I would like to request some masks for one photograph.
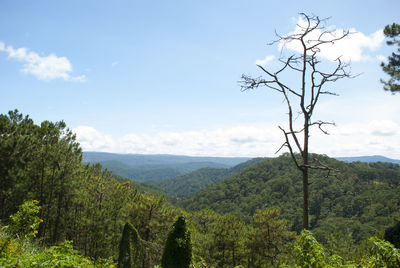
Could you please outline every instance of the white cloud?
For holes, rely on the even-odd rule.
[[[103,134],[91,127],[81,126],[74,129],[78,140],[85,151],[100,151],[120,153],[163,154],[176,154],[206,156],[276,156],[275,153],[283,143],[283,136],[276,124],[252,124],[208,130],[176,132],[162,132],[153,135],[143,134],[129,134],[119,137]],[[310,143],[312,152],[336,156],[380,155],[400,159],[400,125],[390,120],[378,121],[374,120],[369,122],[354,124],[345,124],[329,128],[330,135],[324,135],[316,129],[312,130]]]
[[[355,28],[349,29],[351,34],[342,40],[337,41],[333,44],[329,43],[319,46],[321,50],[318,54],[321,57],[333,61],[340,57],[345,61],[363,61],[373,59],[369,54],[365,54],[365,50],[374,51],[379,48],[384,40],[384,35],[382,30],[379,30],[373,33],[368,36],[361,32],[358,32]],[[302,52],[302,49],[300,41],[293,40],[295,41],[284,42],[280,42],[279,47],[280,51],[283,47],[298,52]],[[287,35],[304,33],[302,27],[306,27],[307,23],[302,17],[299,17],[297,23],[295,30]],[[321,34],[321,30],[317,29],[310,33],[306,41],[313,45]],[[325,35],[324,40],[328,40],[343,35],[343,29],[336,29],[329,35]],[[333,27],[327,27],[330,29]]]
[[[73,70],[70,61],[65,57],[57,57],[54,53],[47,56],[40,56],[35,52],[30,51],[26,48],[19,48],[15,49],[11,46],[7,46],[2,42],[0,42],[0,50],[7,54],[9,59],[14,59],[23,63],[22,73],[31,74],[41,80],[48,81],[56,79],[64,79],[65,81],[82,82],[86,81],[86,77],[84,75],[78,76],[70,76]]]
[[[115,138],[110,135],[105,135],[101,133],[92,127],[88,126],[80,126],[72,130],[76,133],[79,142],[84,149],[90,151],[108,151],[113,152],[117,147]]]
[[[116,62],[112,62],[111,66],[114,67],[119,64],[119,61],[114,61]]]
[[[256,60],[255,63],[257,65],[265,66],[267,63],[272,61],[275,57],[276,56],[270,55],[266,56],[264,59],[260,60]]]
[[[119,137],[103,134],[91,127],[87,126],[81,126],[72,130],[77,134],[77,139],[81,144],[82,148],[87,151],[102,151],[124,153],[132,153],[155,154],[159,153],[172,154],[197,155],[234,156],[238,155],[247,156],[272,155],[277,149],[276,145],[280,142],[281,137],[277,126],[249,125],[244,126],[207,130],[176,132],[162,132],[153,135],[143,134],[129,134]]]
[[[373,120],[369,122],[355,124],[353,123],[340,125],[330,129],[331,135],[328,136],[319,134],[313,136],[312,148],[317,148],[313,151],[320,153],[324,153],[333,156],[348,156],[371,155],[382,155],[393,158],[400,159],[400,124],[390,120]]]

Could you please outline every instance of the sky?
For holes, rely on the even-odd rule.
[[[0,0],[0,114],[16,109],[30,117],[38,124],[45,120],[56,122],[63,120],[75,133],[84,151],[149,154],[173,154],[203,156],[275,156],[284,139],[278,127],[287,125],[287,111],[282,97],[278,92],[265,88],[242,92],[239,84],[242,74],[258,77],[264,75],[257,64],[273,71],[279,68],[279,58],[297,53],[297,44],[286,44],[283,52],[279,43],[267,45],[277,38],[275,33],[286,35],[296,31],[296,24],[302,24],[300,12],[328,19],[325,24],[328,30],[349,30],[354,34],[342,42],[323,49],[319,55],[324,68],[332,68],[334,58],[339,56],[351,65],[351,72],[357,77],[338,81],[329,88],[340,96],[325,96],[320,99],[313,117],[335,123],[329,130],[330,135],[325,135],[313,128],[310,139],[311,151],[334,157],[345,156],[382,155],[400,160],[400,97],[384,91],[379,79],[387,78],[379,65],[395,49],[386,45],[382,30],[388,24],[399,21],[400,2],[396,0],[333,1],[207,1],[140,1],[136,0],[124,1],[77,0],[61,1]],[[289,73],[281,78],[297,88],[300,82],[296,75]]]

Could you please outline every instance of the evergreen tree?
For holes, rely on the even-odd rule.
[[[390,77],[389,81],[380,80],[384,85],[384,89],[393,93],[400,91],[400,40],[395,38],[400,36],[400,25],[395,23],[391,25],[387,25],[384,30],[384,33],[387,38],[391,38],[386,43],[389,45],[398,45],[397,54],[393,52],[391,56],[388,57],[388,63],[381,63],[384,72],[386,72]]]
[[[141,248],[140,238],[137,231],[130,223],[126,223],[123,230],[121,241],[119,246],[119,250],[118,267],[121,268],[130,268],[135,267],[135,265],[139,264],[139,260],[140,256]]]
[[[288,231],[288,221],[280,218],[280,209],[272,209],[266,208],[264,209],[257,209],[253,217],[252,227],[248,236],[247,247],[250,252],[249,261],[250,267],[263,267],[276,266],[285,259],[289,255],[290,249],[295,238],[295,233]]]
[[[185,218],[186,217],[180,216],[174,224],[172,229],[168,236],[162,257],[162,268],[186,268],[190,266],[192,254],[192,248],[190,236],[190,232],[187,230]]]

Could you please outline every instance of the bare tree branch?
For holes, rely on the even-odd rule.
[[[330,134],[324,127],[330,125],[334,126],[334,123],[320,120],[312,121],[313,113],[321,96],[337,96],[336,92],[326,89],[326,85],[337,81],[341,79],[354,77],[350,72],[348,63],[343,62],[340,57],[336,57],[334,68],[330,71],[322,71],[320,66],[321,62],[318,56],[326,45],[334,45],[353,34],[349,31],[340,31],[325,28],[325,23],[329,18],[321,19],[317,16],[299,13],[305,23],[298,23],[295,32],[285,36],[274,32],[277,39],[269,43],[269,45],[279,44],[282,48],[281,53],[287,44],[294,42],[301,47],[294,50],[299,52],[285,58],[279,58],[280,67],[275,71],[268,70],[261,65],[257,65],[268,79],[259,77],[255,78],[243,74],[240,83],[242,92],[264,86],[282,94],[287,107],[288,115],[288,129],[279,126],[285,139],[276,154],[286,147],[295,165],[302,172],[303,186],[303,227],[308,229],[308,181],[309,169],[326,171],[328,176],[334,174],[335,170],[315,159],[311,161],[309,157],[309,145],[310,131],[313,126],[318,126],[319,131],[325,134]],[[292,72],[301,74],[300,87],[294,87],[284,80]],[[301,125],[294,116],[297,112],[302,118]]]

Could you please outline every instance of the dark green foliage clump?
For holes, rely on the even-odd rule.
[[[177,220],[174,224],[172,229],[168,236],[162,257],[162,268],[185,268],[190,266],[192,254],[192,248],[190,236],[190,232],[187,230],[186,225],[185,217],[181,216]]]
[[[394,245],[395,247],[400,249],[400,222],[399,222],[393,226],[389,227],[386,230],[385,228],[384,239]]]
[[[135,267],[139,263],[140,259],[141,248],[141,244],[139,235],[137,231],[130,223],[126,223],[123,230],[122,237],[120,242],[119,249],[118,268],[128,268]]]
[[[400,25],[395,23],[391,25],[387,25],[384,30],[385,36],[391,39],[386,43],[389,45],[398,45],[397,54],[393,52],[391,56],[388,57],[388,63],[383,63],[381,64],[383,71],[389,75],[390,79],[388,81],[380,80],[384,85],[384,89],[393,93],[400,91],[400,40],[396,38],[400,36]]]

